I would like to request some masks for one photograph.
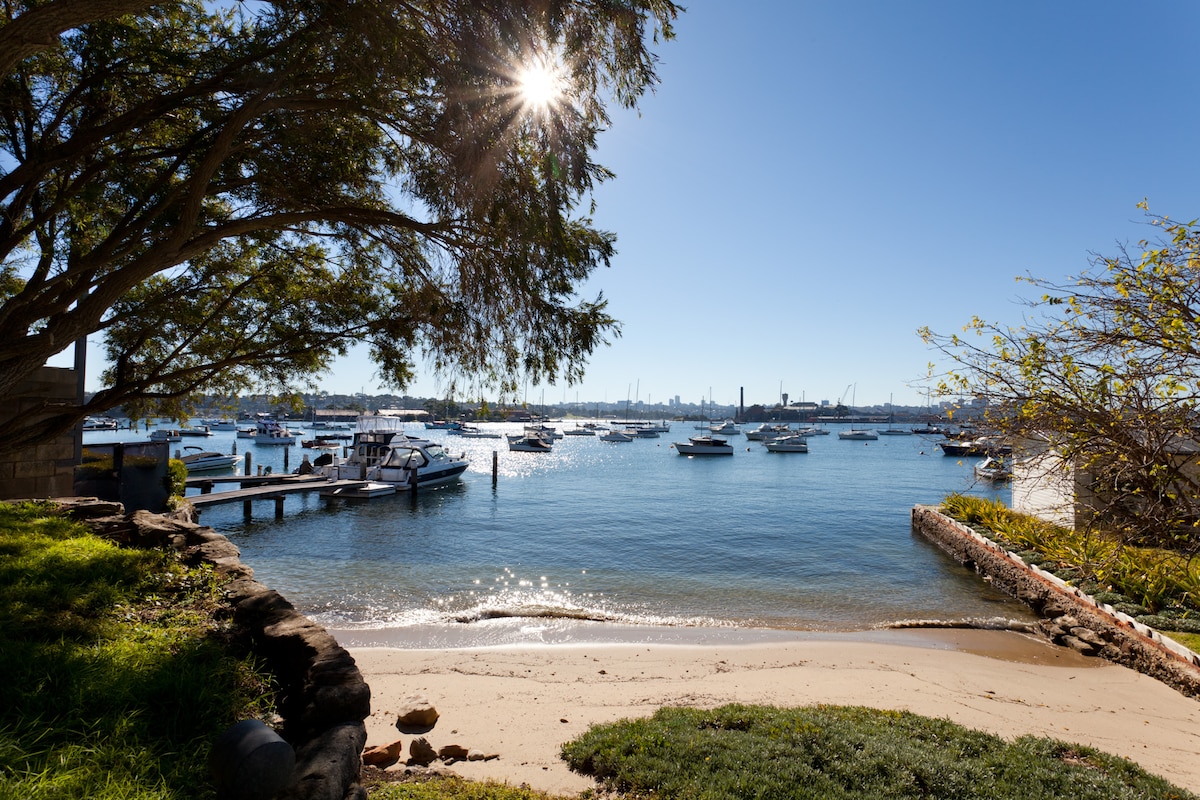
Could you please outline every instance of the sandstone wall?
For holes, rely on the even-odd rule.
[[[75,461],[75,441],[73,433],[68,432],[0,461],[0,499],[65,497],[73,495],[73,469]],[[34,377],[21,383],[17,388],[11,402],[0,408],[0,431],[10,430],[19,421],[22,425],[37,421],[47,408],[65,403],[73,405],[77,402],[76,372],[71,369],[43,367]]]
[[[987,578],[993,585],[1025,603],[1043,618],[1038,625],[1044,635],[1062,645],[1071,647],[1085,654],[1099,656],[1139,671],[1170,685],[1189,697],[1200,697],[1200,656],[1106,605],[1097,603],[1089,596],[1036,566],[1027,564],[1017,555],[1009,552],[933,507],[917,506],[912,511],[913,526],[958,561]]]

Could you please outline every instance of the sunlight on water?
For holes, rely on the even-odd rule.
[[[689,424],[675,423],[671,433],[618,445],[583,436],[558,439],[551,453],[509,452],[503,439],[463,439],[438,430],[427,433],[454,454],[465,453],[472,465],[457,484],[357,504],[327,503],[312,495],[288,498],[282,521],[263,503],[248,523],[239,504],[206,509],[202,522],[230,536],[259,578],[325,626],[344,630],[409,632],[414,641],[428,642],[433,630],[454,631],[458,643],[558,632],[566,626],[602,624],[625,630],[648,626],[825,630],[862,630],[916,619],[958,623],[1029,618],[1023,606],[1000,595],[910,530],[909,515],[914,503],[935,503],[951,492],[997,493],[971,483],[971,463],[939,455],[933,438],[887,437],[868,443],[814,436],[807,454],[770,454],[760,444],[736,437],[733,457],[691,458],[678,456],[671,443],[695,433]],[[255,463],[283,466],[279,450],[255,449]],[[205,449],[229,450],[215,436]],[[492,430],[513,432],[520,426],[494,425]]]

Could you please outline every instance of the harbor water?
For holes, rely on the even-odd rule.
[[[456,647],[554,641],[703,641],[881,629],[915,623],[997,626],[1031,619],[1029,612],[954,562],[910,528],[910,510],[916,504],[935,504],[953,491],[1006,498],[1009,490],[975,483],[970,460],[943,456],[933,435],[883,436],[873,441],[840,440],[836,433],[809,438],[809,453],[768,453],[761,443],[733,435],[733,456],[681,457],[671,445],[697,433],[691,422],[674,422],[669,433],[625,443],[606,443],[593,436],[565,436],[547,453],[508,452],[504,439],[467,439],[411,423],[407,429],[465,454],[472,464],[458,483],[357,503],[323,500],[315,493],[287,498],[281,520],[270,503],[259,504],[247,521],[241,502],[205,509],[199,521],[230,537],[258,578],[349,645]],[[253,464],[283,470],[283,448],[236,439],[238,453],[251,449]],[[235,433],[181,442],[230,453]],[[296,446],[287,455],[293,470],[308,451]],[[485,431],[518,432],[519,425],[484,424]],[[497,453],[497,476],[493,484],[493,452]]]

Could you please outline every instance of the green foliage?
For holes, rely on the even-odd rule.
[[[188,471],[186,466],[181,459],[169,459],[168,468],[169,492],[171,496],[181,498],[186,496],[186,482],[188,475]]]
[[[16,381],[81,335],[101,333],[109,363],[104,386],[83,408],[63,408],[50,425],[63,431],[85,415],[121,406],[134,415],[190,416],[193,395],[287,394],[314,378],[351,345],[367,343],[384,381],[403,388],[420,362],[513,394],[525,379],[578,381],[590,354],[621,332],[602,295],[582,297],[582,287],[615,253],[615,235],[596,228],[587,199],[612,174],[591,159],[613,103],[632,108],[657,79],[653,44],[673,37],[679,7],[669,0],[545,3],[540,0],[394,2],[213,4],[199,0],[118,5],[14,0],[0,29],[0,199],[0,374]],[[544,106],[526,104],[521,93],[522,69],[533,62],[556,64],[564,94]],[[56,432],[47,429],[6,431],[0,452]],[[59,26],[32,36],[21,26],[37,16]]]
[[[1200,614],[1200,561],[1169,550],[1129,546],[1091,531],[1066,529],[1010,510],[998,500],[955,494],[944,499],[942,507],[946,513],[1004,544],[1008,549],[1019,552],[1033,551],[1037,558],[1025,558],[1067,579],[1079,582],[1089,581],[1102,588],[1093,593],[1113,605],[1132,600],[1140,612],[1130,614],[1141,619],[1144,614],[1177,605]],[[1174,628],[1167,617],[1158,617],[1152,627]]]
[[[941,335],[923,328],[920,335],[951,359],[956,368],[939,379],[938,393],[976,396],[988,400],[987,424],[999,433],[1042,447],[1086,483],[1084,500],[1093,512],[1094,527],[1127,543],[1200,555],[1200,461],[1196,460],[1194,423],[1200,402],[1200,226],[1150,215],[1146,202],[1139,204],[1155,234],[1131,253],[1122,248],[1115,256],[1095,258],[1091,269],[1061,285],[1030,277],[1026,281],[1040,292],[1017,327],[975,319],[966,324],[963,335]]]
[[[553,800],[551,795],[524,787],[516,787],[489,781],[481,782],[467,781],[453,777],[437,777],[426,781],[382,784],[372,789],[369,793],[371,800]]]
[[[0,505],[0,674],[0,798],[189,798],[210,796],[206,757],[211,743],[232,721],[269,712],[269,689],[248,659],[232,658],[230,642],[213,616],[220,606],[219,584],[211,570],[186,569],[168,552],[120,548],[53,514],[47,505]]]
[[[697,800],[735,800],[739,798],[820,798],[824,800],[924,799],[1116,800],[1120,798],[1195,798],[1192,794],[1149,775],[1130,762],[1083,746],[1027,736],[1010,743],[997,736],[905,712],[826,706],[789,709],[731,705],[714,709],[664,708],[648,718],[597,726],[563,746],[563,755],[572,769],[600,780],[607,788],[635,796]]]

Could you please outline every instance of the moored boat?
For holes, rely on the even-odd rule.
[[[851,429],[846,431],[840,431],[838,434],[839,439],[847,440],[866,441],[878,439],[878,433],[872,429]]]
[[[803,436],[795,435],[777,438],[765,442],[765,446],[768,452],[777,453],[789,452],[808,453],[808,448],[807,439]]]
[[[607,442],[629,442],[633,441],[633,436],[619,430],[608,430],[598,436],[599,440]]]
[[[702,435],[689,437],[689,441],[685,443],[681,442],[673,443],[679,455],[733,455],[733,448],[724,438],[717,436],[707,436]]]
[[[510,451],[519,452],[549,452],[553,449],[551,440],[544,438],[536,432],[531,432],[527,431],[525,434],[512,435],[508,437],[508,446]]]
[[[1007,460],[1001,456],[989,456],[974,467],[974,474],[977,479],[994,483],[1009,481],[1012,477],[1012,469]]]
[[[291,431],[273,419],[263,418],[257,421],[253,439],[256,444],[263,445],[278,445],[291,446],[296,444],[299,435]]]
[[[179,460],[183,462],[189,473],[226,470],[234,468],[238,461],[238,455],[220,453],[215,451],[206,451],[199,447],[193,446],[183,447],[183,453],[178,455]]]

